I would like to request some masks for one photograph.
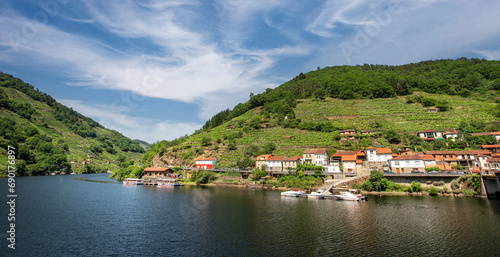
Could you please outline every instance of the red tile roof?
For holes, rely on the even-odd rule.
[[[359,153],[356,151],[337,151],[336,153],[331,156],[334,157],[338,157],[346,155],[355,155]]]
[[[321,154],[327,151],[325,150],[327,149],[308,149],[303,152],[305,154]]]
[[[290,157],[283,160],[283,161],[287,161],[288,163],[288,161],[295,162],[300,160],[304,157],[300,156],[293,156],[295,157]]]
[[[424,151],[423,153],[427,155],[468,155],[487,154],[491,154],[491,152],[487,150],[461,150],[459,151]]]
[[[194,160],[196,161],[200,161],[205,160],[210,161],[215,159],[217,158],[212,158],[214,157],[210,158],[201,157]]]
[[[482,145],[481,147],[484,149],[500,148],[500,145],[498,144],[496,145]]]
[[[144,171],[149,172],[164,172],[168,170],[170,168],[160,168],[148,167],[150,168],[145,168]]]
[[[396,157],[391,159],[390,161],[408,160],[423,160],[423,159],[422,155],[401,155],[403,156]]]
[[[423,131],[418,132],[420,133],[435,132],[442,132],[439,130],[425,130]]]
[[[264,159],[262,160],[267,160],[271,155],[272,157],[272,154],[268,154],[264,155],[261,155],[257,156],[256,160],[261,160],[262,157]]]
[[[283,161],[285,158],[285,156],[272,156],[268,158],[267,161]]]
[[[342,161],[356,161],[356,155],[343,155],[342,157]]]
[[[376,151],[377,154],[392,154],[392,153],[391,149],[387,148],[377,148]]]

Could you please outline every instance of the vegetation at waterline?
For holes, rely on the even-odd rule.
[[[31,175],[45,175],[51,173],[68,173],[72,172],[83,173],[103,172],[117,169],[119,165],[118,159],[122,157],[126,159],[139,159],[144,150],[137,144],[116,131],[106,129],[98,123],[59,103],[49,95],[40,91],[32,86],[8,74],[0,73],[0,176],[5,176],[7,169],[7,158],[6,150],[9,145],[16,149],[16,176]]]
[[[426,191],[431,195],[436,195],[439,193],[444,193],[442,194],[450,193],[444,182],[437,182],[427,181],[426,184],[433,184],[424,188],[420,182],[413,181],[409,186],[398,184],[385,178],[382,172],[377,170],[372,170],[370,176],[367,181],[360,186],[355,184],[351,186],[354,188],[359,188],[367,191],[386,192],[406,192],[413,193]],[[457,194],[462,193],[467,196],[470,196],[475,194],[479,194],[480,190],[481,177],[477,174],[468,174],[460,176],[456,179],[451,181],[450,186],[453,193]],[[437,185],[442,188],[438,190]]]

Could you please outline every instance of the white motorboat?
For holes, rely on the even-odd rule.
[[[310,198],[314,198],[323,199],[324,197],[323,189],[322,191],[321,189],[319,190],[315,192],[314,191],[310,193],[312,194],[307,194],[307,197]]]
[[[289,191],[283,192],[282,191],[281,196],[298,197],[307,193],[304,191],[295,190],[291,190]]]
[[[342,194],[338,195],[334,195],[335,198],[340,200],[355,201],[359,201],[361,200],[360,197],[357,196],[349,192],[343,192]]]

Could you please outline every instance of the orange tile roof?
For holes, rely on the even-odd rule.
[[[170,168],[162,168],[148,167],[150,168],[145,168],[144,171],[149,172],[163,172],[168,170]]]
[[[285,158],[285,156],[272,156],[268,158],[267,161],[283,161]]]
[[[356,155],[343,155],[342,157],[342,161],[356,161]]]
[[[419,133],[434,132],[442,132],[439,130],[422,130],[424,131],[420,131]]]
[[[364,162],[361,160],[356,160],[357,165],[358,164],[362,164]]]
[[[362,151],[360,151],[356,154],[359,156],[366,156],[366,154]]]
[[[500,135],[500,132],[491,132],[491,135]]]
[[[392,155],[392,153],[391,149],[387,148],[377,148],[376,151],[377,154],[387,154],[391,153]]]
[[[498,144],[496,145],[482,145],[481,147],[484,149],[500,148],[500,145]]]
[[[303,152],[305,154],[320,154],[325,152],[327,150],[325,149],[308,149]]]
[[[303,158],[302,156],[296,156],[288,158],[287,158],[282,161],[290,161],[295,162]]]
[[[195,161],[200,161],[205,160],[210,161],[216,159],[212,157],[213,158],[198,157],[200,158],[195,159]]]
[[[353,151],[337,151],[336,153],[331,156],[334,157],[340,157],[346,155],[355,155],[359,152]]]
[[[394,160],[398,161],[399,160],[421,160],[423,159],[422,155],[401,155],[403,156],[399,156],[391,159],[391,161]]]
[[[422,158],[425,160],[435,160],[434,156],[432,155],[422,155]]]
[[[267,160],[268,158],[272,156],[272,154],[264,154],[266,155],[261,155],[257,156],[256,160],[261,160],[261,158],[265,158],[262,160]]]

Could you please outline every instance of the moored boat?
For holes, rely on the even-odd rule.
[[[291,190],[289,191],[283,192],[282,191],[281,196],[298,197],[302,195],[304,195],[307,193],[304,191],[295,190]]]
[[[340,200],[355,201],[359,201],[361,200],[360,197],[359,197],[355,195],[350,192],[343,192],[342,194],[338,195],[334,195],[335,198]]]
[[[140,185],[144,185],[144,181],[143,179],[133,178],[125,178],[123,181],[123,185],[129,185],[133,186]]]
[[[324,198],[324,195],[323,190],[319,189],[321,190],[311,192],[311,194],[307,194],[308,199],[309,198],[313,198],[322,199]]]
[[[157,180],[158,186],[171,187],[183,186],[183,185],[176,181],[178,180],[171,178],[161,178]]]

